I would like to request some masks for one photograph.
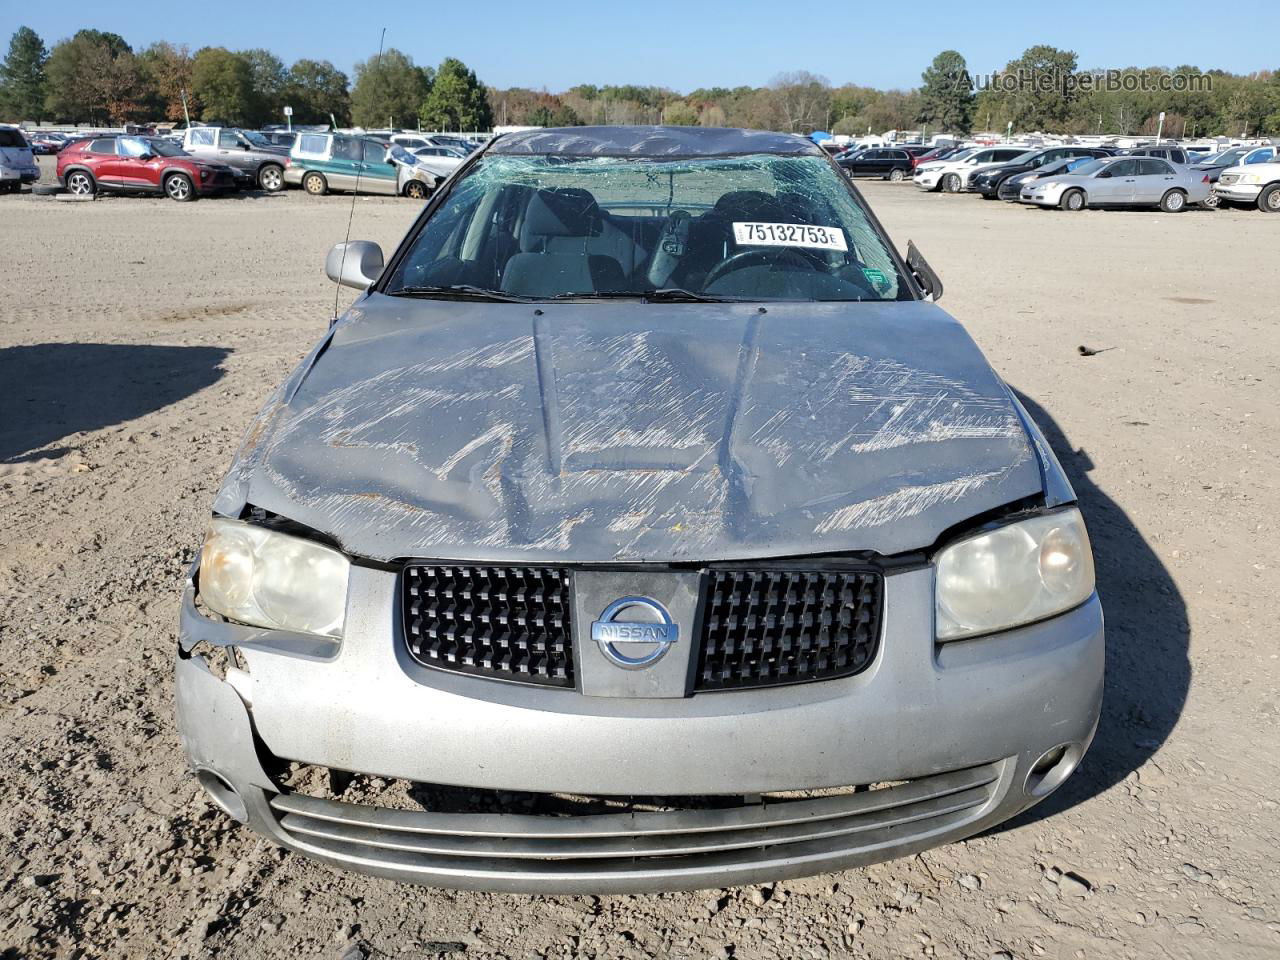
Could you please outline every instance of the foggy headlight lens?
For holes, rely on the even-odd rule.
[[[248,624],[296,632],[341,637],[345,610],[349,565],[342,553],[320,544],[237,521],[213,519],[202,550],[199,574],[200,599],[211,609],[227,618]]]
[[[1002,630],[1055,615],[1083,603],[1094,591],[1094,565],[1088,537],[1080,512],[1074,508],[1004,526],[954,543],[940,552],[936,559],[936,615],[938,640],[948,640]]]

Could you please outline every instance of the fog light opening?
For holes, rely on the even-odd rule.
[[[201,768],[196,771],[197,779],[215,804],[229,816],[240,823],[245,823],[248,819],[247,808],[239,793],[226,778],[209,768]]]
[[[1074,771],[1083,754],[1083,747],[1075,742],[1056,746],[1044,752],[1032,766],[1027,775],[1024,789],[1027,794],[1034,797],[1044,797],[1059,787]]]

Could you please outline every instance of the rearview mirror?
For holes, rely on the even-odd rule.
[[[936,302],[941,299],[944,288],[940,279],[917,249],[913,241],[909,241],[907,252],[906,262],[912,276],[931,302]]]
[[[328,278],[341,285],[364,290],[377,280],[384,266],[383,252],[378,244],[367,241],[353,241],[336,245],[327,253],[325,271]]]

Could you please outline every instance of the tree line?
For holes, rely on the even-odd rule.
[[[301,59],[288,67],[269,50],[207,47],[194,51],[162,41],[135,52],[119,34],[84,29],[48,48],[35,32],[23,26],[14,33],[0,71],[0,118],[105,124],[190,118],[249,126],[282,121],[282,107],[292,106],[294,123],[467,130],[488,130],[494,125],[666,124],[746,127],[807,133],[818,129],[853,135],[912,129],[964,134],[976,131],[1130,135],[1155,133],[1161,112],[1169,135],[1280,135],[1280,70],[1241,75],[1189,66],[1122,69],[1126,82],[1116,88],[1082,83],[1104,71],[1080,69],[1076,53],[1044,45],[1032,46],[992,77],[975,79],[959,51],[942,51],[923,72],[919,88],[883,90],[850,83],[834,86],[826,77],[802,71],[778,74],[766,86],[708,87],[683,94],[661,86],[580,84],[564,91],[486,87],[462,61],[448,57],[436,67],[421,66],[396,48],[356,64],[351,78],[328,61]],[[1203,79],[1167,90],[1170,75]]]
[[[394,49],[355,65],[353,79],[326,60],[300,59],[288,67],[268,49],[232,50],[221,47],[190,48],[160,41],[136,52],[120,35],[87,28],[47,49],[41,37],[28,27],[20,27],[12,36],[6,58],[0,65],[0,117],[17,120],[120,125],[129,122],[216,121],[249,128],[284,121],[283,107],[291,106],[293,123],[412,127],[420,124],[435,129],[486,130],[492,123],[486,91],[473,72],[458,59],[447,58],[436,68],[416,66],[410,57]]]

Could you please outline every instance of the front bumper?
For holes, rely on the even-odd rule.
[[[917,187],[923,190],[930,191],[936,190],[940,184],[941,174],[933,172],[927,173],[918,173],[913,176],[913,184]]]
[[[977,833],[1027,808],[1063,780],[1090,743],[1100,710],[1103,664],[1103,618],[1096,598],[1058,618],[990,637],[938,646],[933,639],[931,569],[910,570],[886,576],[885,632],[873,665],[852,678],[763,690],[709,693],[673,700],[593,698],[574,691],[529,687],[430,670],[409,659],[396,622],[396,574],[353,567],[343,642],[230,625],[201,615],[187,591],[176,672],[179,726],[191,765],[223,808],[290,849],[357,871],[434,885],[519,891],[614,892],[713,887],[803,875],[899,857]],[[392,810],[290,791],[272,773],[285,760],[391,778],[488,790],[600,796],[743,795],[908,781],[894,787],[787,804],[746,800],[733,808],[565,818]],[[247,670],[234,687],[211,673],[200,650],[233,645]],[[1046,752],[1065,745],[1068,757],[1042,780],[1031,769]]]
[[[1061,191],[1047,191],[1041,188],[1029,187],[1023,189],[1019,198],[1021,202],[1045,206],[1057,206],[1061,198]]]
[[[1212,192],[1217,197],[1231,201],[1251,203],[1256,202],[1262,189],[1262,184],[1246,184],[1238,182],[1226,185],[1219,182],[1213,185]]]

